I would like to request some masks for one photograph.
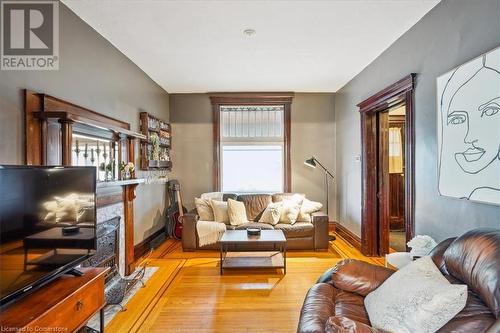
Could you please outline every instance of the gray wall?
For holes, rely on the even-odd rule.
[[[192,209],[194,205],[194,198],[204,192],[212,191],[213,145],[212,110],[208,94],[170,94],[170,109],[173,137],[172,158],[174,162],[172,177],[180,180],[185,205]],[[304,193],[312,200],[324,202],[324,174],[319,170],[314,170],[305,166],[302,162],[313,154],[335,173],[335,163],[334,144],[331,139],[335,137],[334,108],[334,95],[330,93],[296,93],[291,106],[291,154],[292,188],[294,192]],[[335,187],[332,184],[330,194],[330,217],[335,217]]]
[[[360,154],[360,119],[356,104],[392,83],[413,72],[418,73],[415,94],[415,139],[415,220],[417,234],[428,234],[439,240],[462,233],[472,228],[483,226],[500,227],[500,207],[470,202],[439,196],[437,191],[436,92],[436,78],[447,71],[500,45],[500,0],[443,0],[414,26],[358,75],[335,94],[335,102],[337,137],[336,143],[337,155],[342,158],[337,158],[339,221],[356,234],[360,235],[361,179],[361,164],[355,161],[355,156]]]
[[[60,3],[60,69],[56,71],[0,71],[0,164],[24,164],[23,130],[24,131],[22,90],[25,88],[52,95],[107,115],[129,122],[132,130],[138,131],[139,111],[147,111],[165,119],[169,119],[169,96],[134,64],[89,26],[74,14],[64,5]],[[159,229],[163,221],[165,196],[164,185],[142,185],[138,187],[135,208],[135,243],[139,242],[146,236]]]

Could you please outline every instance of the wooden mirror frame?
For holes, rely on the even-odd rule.
[[[113,133],[117,142],[123,143],[123,147],[118,147],[119,155],[127,153],[127,160],[135,162],[135,156],[134,145],[135,139],[145,139],[144,135],[131,131],[128,123],[121,121],[49,95],[28,90],[25,90],[25,163],[29,165],[60,165],[67,166],[71,165],[71,151],[73,128],[73,123],[80,123],[105,129]]]
[[[358,104],[361,120],[362,200],[361,241],[361,252],[367,256],[377,256],[383,254],[380,247],[379,240],[378,191],[377,183],[379,170],[377,160],[378,153],[377,120],[377,113],[402,103],[406,104],[405,127],[405,223],[406,240],[414,237],[415,228],[414,223],[414,117],[413,95],[416,74],[412,73]]]

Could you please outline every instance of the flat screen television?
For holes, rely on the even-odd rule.
[[[95,253],[96,247],[96,167],[4,166],[0,165],[0,307],[9,303],[38,288],[59,276],[71,270]]]

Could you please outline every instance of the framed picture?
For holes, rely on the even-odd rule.
[[[496,205],[500,205],[500,46],[444,74],[437,78],[438,148],[438,190],[441,195]]]

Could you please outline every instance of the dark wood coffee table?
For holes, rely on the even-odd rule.
[[[286,273],[286,239],[282,230],[262,230],[260,236],[249,236],[246,230],[226,230],[220,240],[220,274],[222,275],[224,269],[231,268],[282,268],[285,275]],[[250,255],[244,255],[228,256],[228,252],[245,252]],[[271,245],[275,251],[268,251]],[[269,255],[263,255],[265,251]],[[265,244],[269,244],[268,248]]]

